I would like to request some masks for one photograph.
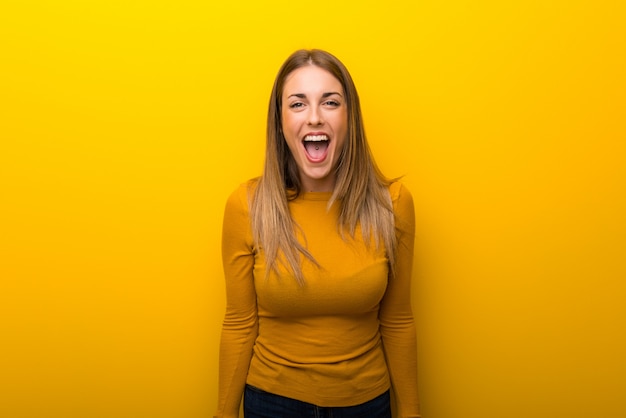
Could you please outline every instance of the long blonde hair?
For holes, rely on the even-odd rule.
[[[298,282],[304,284],[301,262],[301,255],[315,264],[315,259],[298,240],[295,232],[298,227],[290,215],[288,202],[298,197],[302,191],[298,168],[282,133],[281,109],[283,88],[287,76],[296,69],[308,65],[315,65],[329,72],[341,82],[346,98],[348,125],[347,139],[341,151],[336,169],[336,184],[328,206],[336,204],[340,205],[338,227],[342,235],[347,231],[353,238],[358,224],[360,225],[365,242],[369,243],[373,237],[376,248],[384,244],[389,262],[391,275],[394,273],[396,242],[393,209],[388,187],[392,180],[386,178],[376,165],[368,145],[364,129],[358,94],[348,70],[336,57],[325,51],[315,49],[295,51],[281,66],[274,83],[269,104],[266,138],[266,149],[264,170],[252,194],[250,208],[252,232],[257,248],[264,251],[267,264],[267,271],[278,271],[279,263],[291,271]]]

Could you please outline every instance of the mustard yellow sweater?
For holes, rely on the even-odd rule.
[[[384,248],[377,249],[366,246],[359,231],[353,238],[342,239],[337,229],[338,203],[326,210],[331,193],[305,193],[289,204],[292,216],[305,235],[303,242],[318,263],[318,267],[307,261],[302,266],[306,284],[301,287],[291,275],[270,273],[265,279],[266,265],[262,251],[257,251],[252,239],[248,207],[248,193],[255,182],[251,181],[238,188],[227,201],[224,218],[222,250],[227,296],[227,305],[221,340],[219,389],[217,418],[237,418],[245,382],[268,392],[323,406],[350,406],[365,402],[381,394],[392,386],[395,394],[398,416],[403,418],[418,417],[415,327],[410,302],[410,287],[414,242],[414,210],[412,196],[398,181],[389,186],[394,207],[398,245],[396,277],[388,280],[388,266]]]

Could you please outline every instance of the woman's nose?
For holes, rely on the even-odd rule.
[[[310,110],[308,120],[308,124],[311,125],[321,125],[323,122],[320,111],[315,107],[311,107]]]

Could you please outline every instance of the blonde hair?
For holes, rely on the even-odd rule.
[[[345,94],[348,120],[347,138],[341,151],[336,169],[336,184],[328,206],[336,204],[340,205],[338,225],[342,237],[346,230],[353,238],[358,224],[360,225],[365,242],[369,243],[373,239],[377,249],[381,243],[385,246],[392,276],[394,272],[396,242],[393,209],[388,187],[392,181],[384,176],[375,163],[368,145],[364,129],[358,94],[348,70],[336,57],[325,51],[315,49],[295,51],[283,64],[276,77],[270,97],[266,137],[266,149],[264,170],[253,191],[250,207],[252,232],[258,250],[264,250],[268,271],[278,271],[279,263],[291,271],[300,284],[305,282],[302,272],[301,255],[317,265],[314,258],[298,240],[295,231],[299,228],[290,215],[288,202],[298,197],[302,191],[298,168],[282,133],[281,109],[283,88],[287,76],[296,69],[308,65],[315,65],[329,72],[340,81]]]

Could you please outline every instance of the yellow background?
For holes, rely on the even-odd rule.
[[[217,348],[225,298],[219,248],[223,202],[236,185],[261,172],[266,108],[273,77],[285,57],[296,48],[320,47],[336,54],[350,69],[360,91],[368,136],[379,163],[387,176],[401,176],[414,194],[418,224],[414,299],[419,331],[420,393],[425,418],[623,418],[626,414],[626,133],[625,125],[626,13],[619,0],[497,1],[493,0],[296,2],[290,1],[3,1],[0,9],[0,416],[10,418],[198,418],[211,416],[216,406]]]

